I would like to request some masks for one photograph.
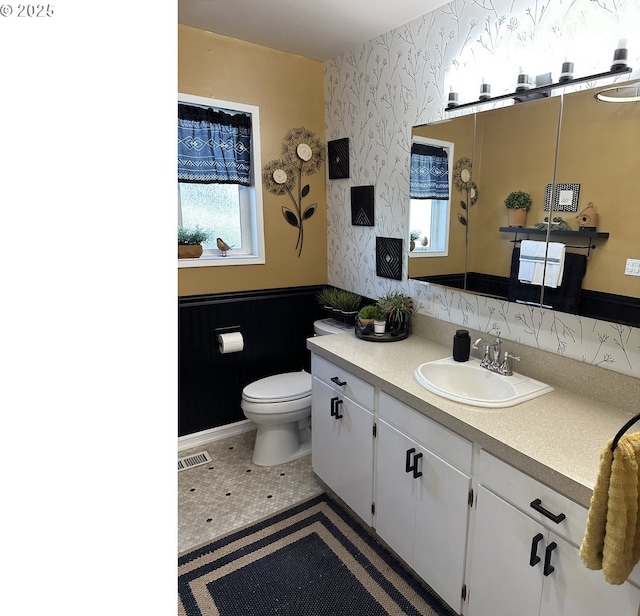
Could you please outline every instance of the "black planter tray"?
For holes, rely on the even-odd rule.
[[[376,335],[372,333],[368,334],[362,333],[359,327],[357,325],[354,330],[357,337],[363,340],[378,342],[391,342],[403,340],[407,338],[409,334],[408,329],[400,330],[394,333],[388,332]]]

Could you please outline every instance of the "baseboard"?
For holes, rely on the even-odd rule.
[[[256,425],[249,420],[244,420],[234,423],[214,428],[183,436],[178,438],[178,450],[179,452],[243,433],[258,429]]]

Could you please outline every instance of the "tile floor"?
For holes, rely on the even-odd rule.
[[[311,455],[288,463],[271,467],[255,466],[251,460],[256,431],[252,431],[179,452],[179,458],[202,451],[208,451],[213,462],[178,472],[178,554],[321,493],[323,488],[311,469]]]

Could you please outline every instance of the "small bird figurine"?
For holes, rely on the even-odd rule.
[[[231,247],[224,241],[220,238],[218,237],[216,240],[218,249],[222,252],[222,256],[227,256],[227,251],[231,250]]]

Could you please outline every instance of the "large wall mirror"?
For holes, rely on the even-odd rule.
[[[449,250],[447,256],[432,256],[421,250],[410,252],[409,277],[455,288],[605,320],[640,326],[640,277],[625,274],[628,259],[640,259],[640,102],[609,103],[596,100],[595,94],[607,86],[597,86],[589,90],[527,101],[413,128],[414,142],[451,142],[454,159],[449,202]],[[511,227],[504,200],[513,191],[529,193],[533,201],[522,228]],[[520,281],[522,262],[531,263],[541,258],[544,276],[552,275],[547,285]],[[470,160],[471,182],[461,182],[455,164]],[[555,251],[561,249],[562,270],[558,271]],[[410,210],[425,207],[418,201],[411,201]],[[428,238],[416,240],[416,244],[428,243]],[[537,255],[525,254],[533,248]]]

